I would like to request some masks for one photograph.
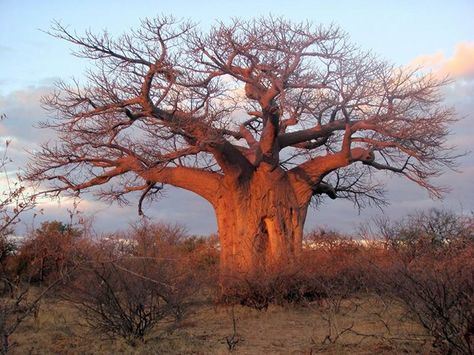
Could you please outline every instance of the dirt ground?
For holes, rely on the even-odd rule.
[[[404,354],[425,354],[436,353],[429,347],[430,341],[423,331],[402,309],[399,305],[376,298],[361,297],[348,300],[333,300],[333,302],[317,302],[303,306],[271,307],[266,311],[260,311],[238,306],[230,307],[216,307],[208,303],[193,309],[177,327],[165,323],[143,342],[133,347],[120,340],[105,339],[90,331],[82,322],[77,310],[63,301],[45,300],[41,306],[38,318],[25,321],[11,338],[12,354],[230,354]]]

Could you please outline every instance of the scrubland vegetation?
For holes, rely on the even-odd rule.
[[[434,353],[470,354],[473,350],[474,306],[474,219],[438,209],[409,216],[401,221],[379,220],[372,223],[371,233],[378,236],[379,240],[364,243],[335,232],[320,230],[307,234],[303,254],[298,263],[231,280],[233,287],[221,288],[225,275],[219,276],[219,245],[216,237],[189,236],[183,227],[142,222],[123,232],[101,236],[91,235],[90,230],[81,225],[47,222],[29,234],[21,245],[10,243],[7,233],[2,234],[0,256],[1,278],[0,328],[3,351],[20,354],[31,353],[279,353],[309,354],[314,353]]]
[[[455,167],[460,154],[448,144],[449,126],[458,120],[452,108],[445,107],[442,91],[450,81],[416,69],[398,68],[351,44],[347,35],[335,26],[317,26],[273,17],[217,23],[203,32],[193,22],[165,16],[142,20],[139,28],[119,37],[88,31],[82,35],[57,22],[47,33],[74,46],[76,55],[93,64],[82,82],[58,82],[55,91],[42,99],[51,119],[39,125],[56,132],[56,137],[35,151],[16,187],[10,184],[6,147],[0,161],[8,187],[0,191],[0,348],[3,353],[242,353],[268,354],[357,353],[416,353],[471,354],[473,350],[474,317],[473,218],[441,210],[424,211],[399,221],[380,219],[361,233],[348,236],[324,230],[309,233],[302,249],[304,224],[310,202],[318,205],[325,197],[350,199],[360,208],[368,205],[383,206],[387,201],[376,171],[402,175],[440,198],[445,189],[430,180]],[[106,201],[124,203],[137,192],[139,214],[143,214],[142,204],[156,200],[165,184],[188,190],[207,200],[215,210],[219,237],[189,236],[182,227],[141,222],[125,232],[96,236],[85,225],[48,221],[32,231],[20,245],[13,244],[9,238],[22,213],[37,206],[35,198],[90,191]],[[43,190],[32,194],[26,185],[37,183]],[[377,242],[356,242],[370,234]]]
[[[0,188],[0,348],[2,353],[180,353],[308,354],[319,353],[418,353],[469,354],[473,353],[474,310],[474,218],[441,210],[424,211],[399,221],[380,219],[360,233],[347,236],[322,230],[309,233],[302,249],[304,224],[310,204],[337,198],[349,199],[360,208],[371,205],[380,207],[387,203],[379,173],[397,174],[425,188],[432,196],[441,197],[446,190],[431,180],[456,167],[461,154],[449,142],[450,126],[458,120],[453,108],[445,106],[444,93],[451,81],[422,69],[396,66],[351,43],[347,34],[336,26],[321,26],[272,17],[218,22],[203,30],[192,21],[163,16],[142,20],[139,27],[119,36],[90,30],[81,34],[56,21],[46,33],[73,46],[75,55],[86,60],[89,67],[82,80],[59,81],[54,91],[41,99],[49,120],[38,124],[56,136],[37,147],[17,180],[10,179],[8,141],[0,156],[0,169],[7,186]],[[23,243],[15,244],[9,236],[23,213],[40,205],[35,199],[90,192],[106,201],[124,203],[137,199],[140,216],[143,203],[153,202],[167,184],[190,191],[207,200],[214,209],[219,237],[189,236],[182,227],[141,222],[126,231],[96,236],[85,225],[50,221],[29,232]],[[359,242],[369,234],[376,242]]]

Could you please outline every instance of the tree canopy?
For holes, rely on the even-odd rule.
[[[51,192],[69,191],[78,192],[100,184],[101,189],[96,191],[101,198],[125,202],[127,193],[140,192],[139,209],[145,199],[153,199],[165,184],[169,184],[195,192],[213,203],[215,192],[225,177],[240,178],[258,169],[281,169],[303,183],[301,193],[305,199],[324,196],[350,198],[360,206],[368,203],[384,204],[383,188],[372,172],[380,170],[405,176],[438,197],[443,190],[430,180],[455,163],[453,151],[447,144],[448,127],[455,119],[453,111],[442,104],[440,89],[448,81],[416,69],[396,67],[351,44],[347,35],[335,26],[324,27],[306,23],[293,23],[281,18],[266,18],[220,22],[204,33],[193,23],[168,17],[142,20],[140,28],[115,38],[105,32],[98,34],[89,31],[81,36],[58,23],[51,28],[50,35],[72,43],[76,48],[75,56],[88,59],[93,65],[87,72],[85,82],[59,82],[55,93],[44,99],[45,105],[55,116],[43,125],[57,130],[57,141],[42,145],[29,167],[28,178],[35,180],[48,180],[52,182]]]

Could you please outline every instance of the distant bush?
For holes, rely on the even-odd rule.
[[[89,252],[91,241],[83,237],[81,230],[57,221],[43,222],[40,227],[33,231],[19,247],[14,257],[16,268],[16,272],[18,276],[25,277],[32,282],[41,282],[55,280],[67,276],[78,264],[86,259]]]
[[[420,211],[399,220],[393,221],[385,217],[376,220],[376,226],[381,237],[385,239],[388,245],[400,253],[404,258],[413,259],[420,255],[425,251],[435,248],[442,248],[449,244],[457,244],[474,241],[474,216],[470,216],[460,215],[450,210],[438,209],[433,208],[427,211]]]
[[[3,296],[7,294],[12,294],[15,282],[16,282],[14,273],[12,273],[12,258],[17,248],[15,244],[9,240],[7,236],[0,236],[0,281],[1,287],[0,292],[0,296]]]

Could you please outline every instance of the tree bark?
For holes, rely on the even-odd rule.
[[[303,229],[310,197],[303,199],[298,195],[295,183],[286,172],[278,167],[272,171],[266,167],[260,168],[245,178],[224,180],[214,206],[217,220],[220,243],[220,266],[221,281],[228,283],[253,277],[262,272],[270,272],[282,266],[286,267],[294,263],[301,253]]]

